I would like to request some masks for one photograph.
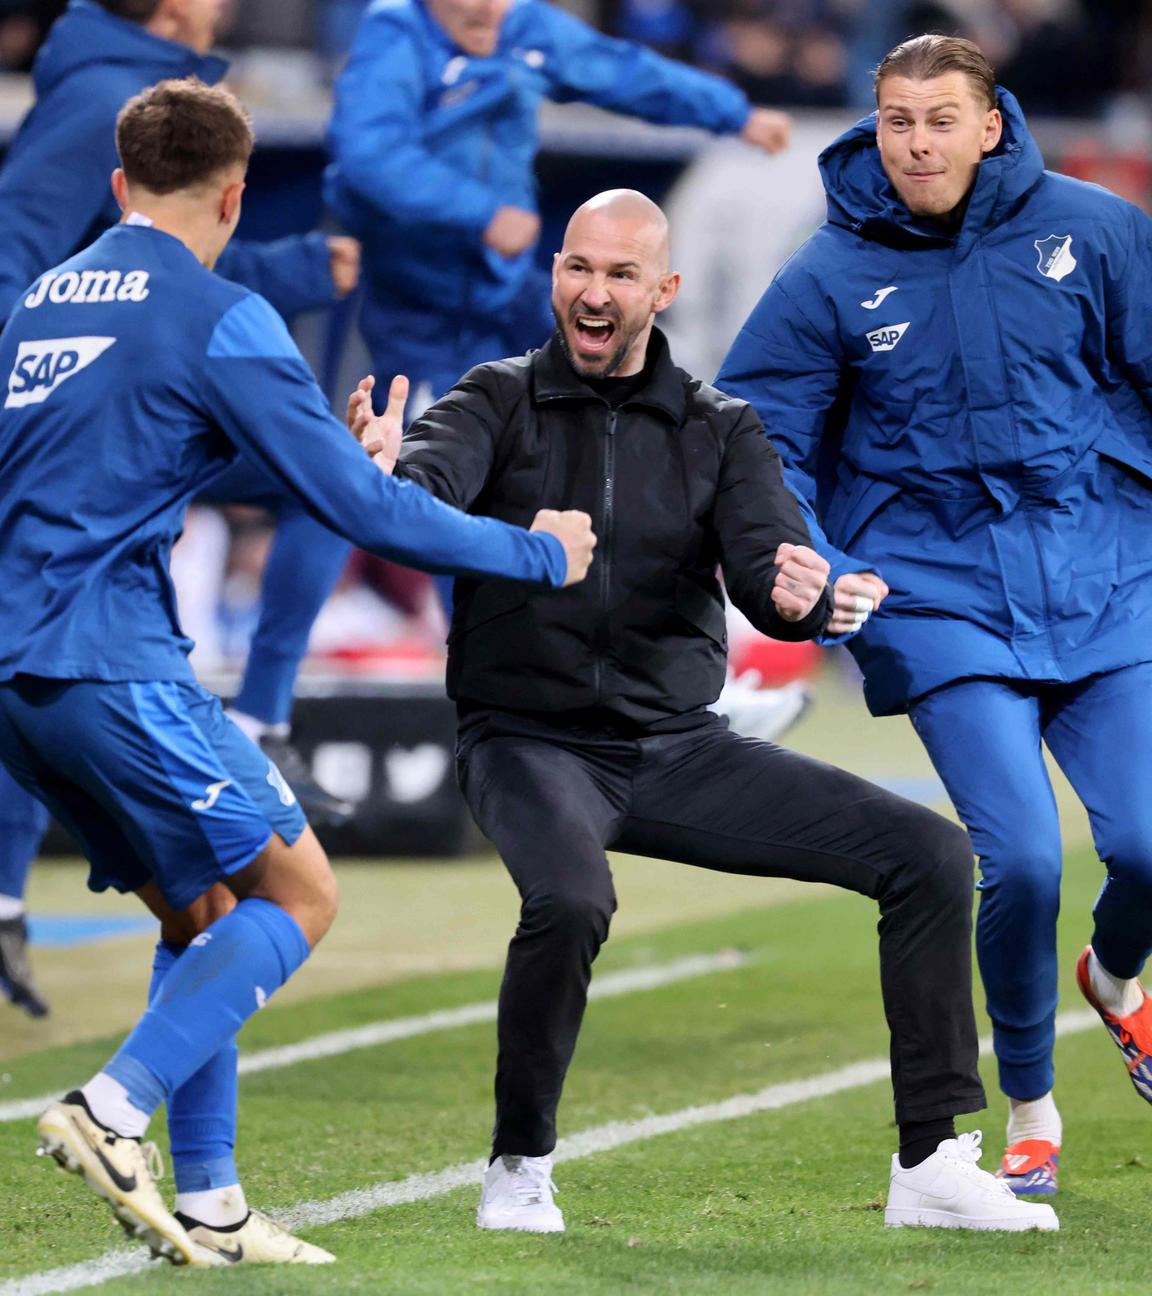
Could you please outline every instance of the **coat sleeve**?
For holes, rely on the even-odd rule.
[[[329,152],[344,184],[365,201],[406,225],[426,224],[475,233],[484,232],[501,203],[493,190],[434,157],[423,145],[424,113],[420,55],[411,33],[386,10],[378,14],[369,13],[362,22],[349,59],[336,84],[334,108],[328,134]]]
[[[736,425],[726,440],[712,521],[720,544],[722,569],[730,598],[756,628],[772,638],[793,642],[819,637],[831,613],[831,596],[828,587],[810,615],[798,622],[787,621],[779,614],[771,598],[777,572],[775,556],[780,543],[812,546],[809,531],[796,498],[784,484],[779,455],[765,434],[759,418],[750,406],[742,403]]]
[[[405,565],[437,573],[505,578],[555,587],[562,585],[567,569],[563,546],[556,538],[514,527],[494,519],[469,516],[441,502],[415,483],[382,474],[333,416],[282,320],[262,298],[249,294],[224,313],[212,333],[202,364],[189,375],[189,385],[234,446],[294,493],[320,522],[362,548]]]
[[[407,430],[395,474],[419,484],[441,500],[463,510],[469,509],[487,483],[495,458],[500,429],[507,423],[507,410],[502,411],[493,372],[488,366],[481,366],[469,372],[452,390],[426,410]]]
[[[818,514],[818,479],[825,428],[840,395],[844,374],[835,340],[816,327],[777,278],[769,287],[736,338],[720,370],[716,385],[723,391],[748,402],[756,410],[782,461],[785,481],[799,500],[816,549],[830,562],[832,582],[849,572],[874,570],[872,564],[855,559],[832,546],[821,527]]]
[[[1122,271],[1111,278],[1107,285],[1108,339],[1110,352],[1142,398],[1152,415],[1152,265],[1152,218],[1133,206],[1128,211],[1130,230],[1127,242],[1127,255]]]
[[[747,96],[728,81],[661,56],[639,44],[606,36],[576,18],[549,4],[539,4],[542,18],[548,25],[554,60],[549,97],[559,102],[581,101],[659,124],[696,126],[719,134],[740,132],[749,117],[750,105]]]
[[[322,232],[315,232],[303,235],[294,235],[264,243],[232,241],[217,262],[216,269],[223,277],[249,288],[270,302],[279,313],[289,318],[297,313],[330,305],[336,300],[327,238]]]

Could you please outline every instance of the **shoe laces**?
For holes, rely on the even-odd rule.
[[[139,1143],[139,1150],[146,1169],[153,1180],[158,1181],[164,1177],[165,1171],[162,1156],[156,1143],[150,1141]]]
[[[249,1217],[257,1220],[270,1236],[290,1238],[291,1236],[286,1229],[262,1211],[252,1208],[249,1212]]]
[[[960,1134],[941,1149],[944,1156],[966,1177],[978,1181],[983,1188],[1015,1199],[1015,1194],[1006,1182],[979,1168],[978,1163],[982,1156],[982,1131],[972,1131]]]
[[[549,1192],[554,1193],[558,1191],[551,1177],[551,1164],[544,1159],[505,1157],[504,1165],[511,1178],[510,1190],[518,1205],[538,1204],[547,1200]]]

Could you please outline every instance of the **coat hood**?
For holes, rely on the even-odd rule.
[[[150,65],[155,68],[155,80],[193,75],[210,84],[218,83],[227,70],[227,62],[213,56],[204,56],[182,44],[157,37],[135,22],[115,16],[90,0],[72,0],[68,10],[53,26],[33,65],[33,76],[38,99],[43,99],[64,80],[85,67],[127,64],[135,67]]]
[[[876,113],[872,113],[858,122],[823,151],[818,160],[827,197],[828,222],[847,227],[877,241],[906,246],[909,242],[950,241],[935,225],[912,215],[899,199],[882,166],[876,140]],[[1037,184],[1045,171],[1042,156],[1027,127],[1018,102],[1010,92],[998,86],[998,98],[1003,120],[1003,136],[995,149],[979,166],[976,182],[961,230],[967,234],[1001,222],[1013,207]]]

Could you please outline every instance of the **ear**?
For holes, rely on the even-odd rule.
[[[661,279],[655,304],[653,308],[655,313],[659,313],[667,309],[675,299],[678,294],[681,283],[681,274],[673,272],[666,275]]]
[[[111,187],[115,198],[122,212],[127,210],[128,202],[128,186],[123,168],[116,168],[111,175]]]
[[[242,196],[246,185],[243,179],[227,184],[222,191],[220,197],[219,215],[220,223],[226,225],[235,224],[239,218]]]
[[[990,153],[1000,141],[1003,129],[1003,119],[999,109],[993,109],[988,112],[985,124],[982,145],[982,153]]]

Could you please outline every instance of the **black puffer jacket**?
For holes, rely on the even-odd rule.
[[[786,640],[813,639],[830,615],[829,591],[804,622],[784,622],[770,600],[779,543],[811,543],[798,505],[782,481],[779,459],[754,411],[675,368],[664,336],[654,329],[648,359],[649,383],[614,410],[576,376],[556,336],[538,353],[477,367],[411,426],[396,470],[458,508],[528,527],[540,508],[579,509],[591,514],[599,542],[587,580],[568,589],[544,591],[526,585],[458,579],[449,643],[448,692],[454,699],[507,710],[558,713],[598,711],[643,725],[700,708],[716,699],[725,678],[726,632],[718,565],[734,603],[766,634]]]

